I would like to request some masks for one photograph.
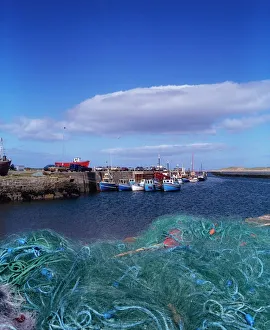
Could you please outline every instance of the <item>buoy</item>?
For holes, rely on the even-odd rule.
[[[167,238],[165,239],[163,243],[165,247],[174,247],[179,245],[181,243],[178,241],[182,241],[181,232],[179,229],[172,229],[169,233]]]
[[[126,237],[123,241],[124,242],[129,243],[133,243],[137,240],[136,239],[135,237]]]
[[[213,227],[211,230],[210,228],[209,234],[211,235],[215,234],[216,231]]]
[[[20,323],[24,322],[26,318],[24,314],[21,314],[19,317],[15,318],[16,321]]]

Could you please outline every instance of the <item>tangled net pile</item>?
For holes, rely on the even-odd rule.
[[[39,231],[20,237],[13,236],[1,244],[0,257],[0,285],[7,285],[18,295],[24,297],[23,308],[25,320],[32,312],[36,319],[36,329],[62,329],[66,330],[93,329],[152,329],[165,330],[178,329],[182,330],[227,329],[270,329],[270,240],[268,227],[260,228],[238,221],[214,223],[204,219],[195,219],[181,215],[160,218],[153,222],[150,228],[139,237],[127,239],[123,241],[98,242],[88,245],[79,245],[51,231]],[[7,313],[4,328],[0,324],[0,329],[22,329],[7,320]],[[0,287],[0,305],[1,303],[1,286]]]

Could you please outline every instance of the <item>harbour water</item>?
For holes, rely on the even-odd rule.
[[[8,235],[46,228],[52,229],[68,237],[86,241],[101,239],[120,239],[130,236],[137,235],[146,228],[155,218],[170,214],[182,214],[208,218],[215,220],[233,221],[235,219],[242,219],[270,213],[270,179],[229,178],[209,176],[205,182],[183,184],[180,192],[167,193],[163,192],[120,192],[98,193],[87,195],[74,200],[59,200],[24,203],[6,204],[0,205],[0,234],[2,238]]]

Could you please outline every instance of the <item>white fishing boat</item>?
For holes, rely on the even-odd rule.
[[[207,172],[201,170],[201,172],[198,176],[198,180],[201,181],[205,181],[207,178]]]
[[[133,191],[144,191],[144,186],[143,186],[138,183],[135,183],[131,185],[132,192]]]

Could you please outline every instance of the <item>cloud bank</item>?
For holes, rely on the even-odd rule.
[[[177,156],[185,154],[189,154],[189,155],[193,152],[200,153],[198,152],[203,152],[203,153],[207,152],[220,151],[225,149],[228,147],[224,144],[212,143],[194,143],[190,144],[185,144],[181,145],[177,144],[171,145],[146,146],[130,148],[120,148],[104,149],[100,151],[105,153],[119,156],[125,158],[135,159],[145,157],[154,157],[156,158],[159,153],[162,157],[167,156]]]
[[[139,88],[102,95],[97,95],[84,101],[66,112],[65,117],[62,121],[56,121],[52,118],[47,119],[37,118],[33,119],[24,117],[18,119],[12,123],[0,123],[0,129],[12,132],[21,138],[33,138],[43,140],[58,140],[62,138],[63,126],[67,127],[67,132],[109,136],[117,134],[125,135],[144,134],[177,134],[214,133],[221,128],[231,130],[246,129],[270,120],[269,112],[270,108],[270,80],[245,83],[228,82],[213,84],[170,86],[164,86],[145,88]]]

